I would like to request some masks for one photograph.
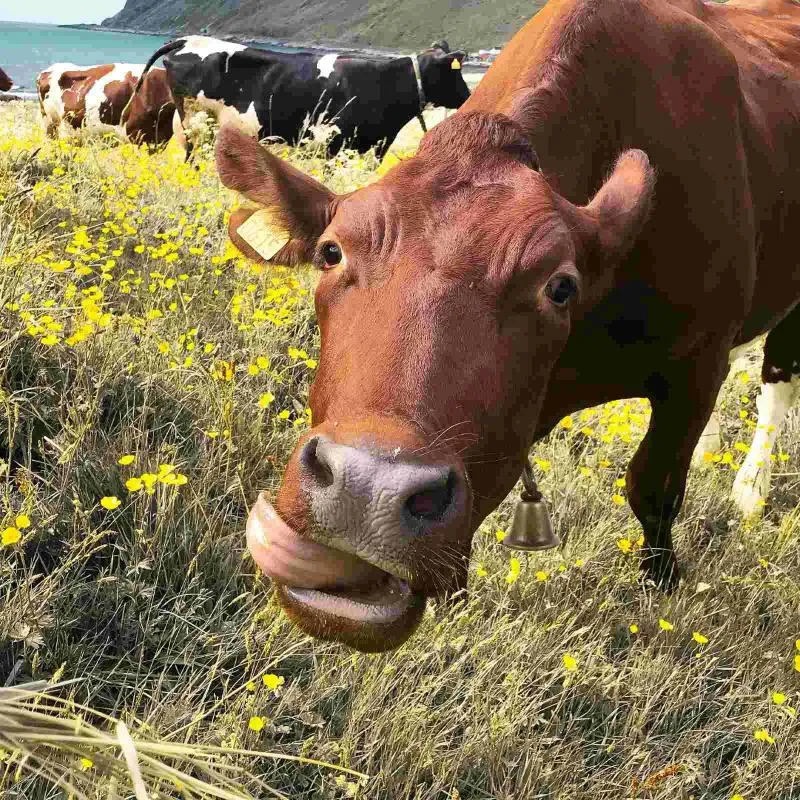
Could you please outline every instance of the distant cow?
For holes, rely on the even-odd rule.
[[[144,73],[162,56],[181,122],[188,132],[192,115],[203,110],[222,122],[233,121],[252,136],[279,137],[292,143],[301,138],[309,120],[312,124],[324,115],[325,121],[334,121],[341,131],[328,144],[332,155],[346,142],[363,153],[375,146],[381,157],[402,128],[430,103],[457,109],[470,95],[461,71],[465,53],[431,49],[417,55],[388,59],[304,53],[277,53],[201,36],[189,36],[164,45],[150,58]],[[187,146],[187,156],[191,151],[191,140]]]
[[[0,91],[6,92],[10,90],[14,84],[14,83],[4,70],[0,67]]]
[[[173,119],[177,110],[169,87],[166,70],[162,68],[157,68],[148,72],[144,77],[140,88],[136,91],[124,113],[121,124],[128,139],[137,144],[145,144],[156,147],[166,144],[173,134]]]
[[[37,90],[47,135],[56,138],[61,121],[66,121],[72,128],[115,129],[119,124],[123,110],[131,98],[144,65],[136,64],[107,64],[84,67],[69,63],[56,63],[40,73],[37,78]]]

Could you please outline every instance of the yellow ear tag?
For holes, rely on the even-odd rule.
[[[291,237],[289,233],[275,226],[273,220],[271,212],[267,209],[263,209],[251,215],[236,231],[240,237],[266,260],[270,260],[274,256],[290,241]]]
[[[458,59],[454,59],[451,63],[451,69],[456,70],[460,70],[462,65]]]

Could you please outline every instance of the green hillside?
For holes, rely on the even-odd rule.
[[[306,44],[328,44],[395,49],[418,49],[426,46],[434,39],[446,37],[452,45],[473,50],[505,43],[521,25],[545,3],[538,0],[500,0],[490,3],[473,0],[449,0],[433,3],[427,0],[318,0],[196,0],[128,0],[123,10],[103,23],[105,27],[176,33],[207,32],[219,36],[230,35],[247,38],[275,39]]]

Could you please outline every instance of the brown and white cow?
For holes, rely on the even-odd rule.
[[[321,359],[310,397],[314,426],[300,441],[286,469],[275,509],[260,497],[248,522],[248,544],[257,564],[275,581],[284,610],[308,633],[368,650],[390,649],[409,637],[428,598],[463,587],[472,533],[515,485],[531,445],[570,412],[618,398],[648,397],[653,408],[649,428],[628,469],[629,504],[644,528],[644,573],[666,588],[678,581],[671,529],[682,503],[691,455],[714,406],[733,348],[767,332],[759,413],[765,416],[764,445],[795,396],[800,359],[800,21],[800,5],[790,0],[734,0],[725,4],[692,0],[552,0],[510,42],[462,109],[426,135],[417,153],[362,190],[339,196],[231,128],[220,133],[217,160],[222,181],[270,211],[278,236],[260,237],[281,265],[313,261],[320,273],[315,305],[321,332]],[[252,210],[231,215],[231,237],[252,255],[239,232]]]
[[[137,144],[144,144],[154,147],[164,146],[173,135],[173,120],[176,114],[176,106],[170,88],[165,68],[156,68],[146,73],[140,87],[135,92],[122,116],[121,124],[128,139]]]
[[[94,130],[119,132],[118,128],[122,113],[131,98],[144,65],[134,64],[107,64],[84,67],[69,63],[58,63],[52,65],[37,76],[37,90],[43,119],[48,136],[57,137],[62,120],[74,129],[88,128]]]

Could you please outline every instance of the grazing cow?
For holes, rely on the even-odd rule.
[[[0,91],[5,92],[10,91],[14,84],[13,81],[1,67],[0,70]]]
[[[627,470],[629,506],[644,527],[643,574],[669,589],[679,578],[670,529],[683,501],[689,462],[727,372],[729,351],[767,332],[756,456],[763,458],[800,384],[800,180],[800,5],[790,0],[737,0],[724,4],[694,0],[552,0],[512,39],[463,108],[425,136],[417,153],[362,190],[339,196],[230,128],[220,133],[217,158],[221,180],[264,208],[259,217],[241,208],[230,217],[230,235],[245,251],[288,266],[312,260],[320,272],[315,304],[321,332],[321,357],[310,398],[314,427],[302,437],[286,469],[274,509],[260,497],[248,521],[248,545],[259,567],[274,579],[285,611],[307,632],[366,650],[393,648],[411,635],[427,599],[465,586],[471,534],[514,486],[533,444],[569,413],[619,398],[647,397],[653,409],[648,430]]]
[[[37,89],[43,118],[48,137],[57,137],[61,122],[65,121],[74,129],[86,128],[104,131],[112,130],[117,132],[122,113],[131,97],[145,65],[131,64],[107,64],[85,67],[69,63],[58,63],[49,67],[37,76]]]
[[[169,82],[184,130],[191,131],[191,116],[203,110],[223,122],[234,121],[254,137],[278,137],[292,143],[302,136],[310,119],[313,124],[322,115],[341,129],[328,145],[331,154],[337,152],[346,141],[363,153],[375,146],[381,157],[405,124],[420,115],[427,102],[457,109],[470,95],[460,68],[466,54],[433,49],[420,54],[391,60],[332,54],[321,56],[308,53],[277,53],[201,36],[190,36],[167,44],[154,53],[145,68],[145,72],[163,55]]]
[[[141,86],[133,95],[122,116],[121,124],[128,139],[137,144],[145,144],[155,148],[165,145],[173,135],[173,119],[177,110],[169,86],[165,68],[156,68],[144,74]]]

